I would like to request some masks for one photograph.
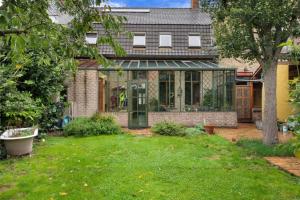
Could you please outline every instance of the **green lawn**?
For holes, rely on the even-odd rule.
[[[33,157],[0,161],[0,199],[18,199],[43,200],[70,199],[89,200],[110,199],[115,200],[126,199],[174,199],[183,200],[187,199],[196,200],[204,199],[218,200],[251,199],[264,200],[268,199],[285,200],[293,200],[300,199],[300,179],[291,176],[271,166],[261,158],[249,156],[244,150],[228,142],[217,136],[203,136],[187,138],[157,136],[153,137],[137,137],[125,135],[103,136],[83,138],[50,138],[43,143],[36,146]]]

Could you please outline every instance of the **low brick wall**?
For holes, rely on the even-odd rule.
[[[113,116],[119,124],[123,127],[128,127],[128,113],[126,112],[107,112],[105,113],[101,113],[101,114]]]
[[[237,127],[237,113],[235,112],[162,112],[150,112],[148,118],[149,127],[156,123],[164,120],[169,121],[173,121],[188,126],[194,126],[199,123],[201,123],[205,120],[208,123],[216,125],[214,126],[223,127]]]
[[[237,113],[235,112],[149,112],[148,115],[148,124],[151,128],[155,123],[160,122],[165,120],[167,121],[171,121],[183,124],[187,126],[194,126],[199,123],[203,122],[204,120],[208,123],[214,124],[215,126],[222,127],[237,127],[238,123],[237,122]],[[122,127],[128,127],[128,113],[124,112],[116,113],[117,112],[111,113],[109,112],[104,114],[109,115],[113,115]]]

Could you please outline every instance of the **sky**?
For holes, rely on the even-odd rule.
[[[189,8],[191,0],[108,0],[109,4],[113,7],[155,7],[166,8],[170,7],[175,8]]]
[[[113,7],[157,7],[166,8],[170,7],[175,8],[189,8],[191,0],[107,0],[109,4]],[[0,5],[2,4],[2,0],[0,0]]]

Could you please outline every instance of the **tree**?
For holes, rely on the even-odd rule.
[[[85,34],[93,30],[93,26],[94,22],[101,23],[106,31],[106,35],[101,37],[98,42],[99,45],[110,45],[118,55],[124,55],[124,51],[114,38],[123,31],[121,25],[125,18],[113,16],[109,14],[109,7],[105,7],[101,9],[96,9],[90,6],[95,3],[94,0],[40,0],[36,1],[28,0],[4,0],[2,6],[0,6],[0,108],[0,124],[5,125],[7,113],[4,107],[4,102],[13,94],[24,92],[30,93],[26,98],[31,98],[41,100],[41,103],[46,109],[50,107],[53,97],[63,90],[63,83],[70,74],[75,72],[77,67],[76,57],[86,57],[97,60],[100,64],[107,65],[111,63],[104,56],[100,54],[96,46],[88,46],[85,42]],[[55,6],[60,12],[73,17],[68,26],[53,23],[48,14],[48,10],[50,6]],[[97,4],[101,4],[101,0],[96,0]]]
[[[299,35],[300,26],[299,22],[300,16],[300,0],[228,0],[224,1],[219,1],[219,5],[209,8],[212,16],[215,34],[220,54],[224,57],[233,58],[240,58],[250,62],[256,61],[262,66],[263,70],[264,89],[265,95],[263,121],[263,129],[264,135],[263,140],[265,144],[270,145],[278,143],[277,126],[276,91],[276,77],[278,60],[281,58],[282,43],[286,42],[291,37]]]

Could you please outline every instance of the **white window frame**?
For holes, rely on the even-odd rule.
[[[188,47],[191,48],[200,48],[202,47],[201,36],[200,34],[196,33],[192,33],[188,35]],[[192,42],[193,37],[195,39],[196,37],[199,38],[199,42],[198,40],[197,44],[193,44],[197,42]]]
[[[145,47],[146,45],[146,33],[145,33],[139,32],[141,33],[134,33],[133,40],[133,47]],[[143,36],[144,37],[144,41],[142,42],[138,40],[143,40]]]
[[[167,47],[172,47],[172,34],[170,33],[160,33],[159,38],[159,47],[165,47],[169,48]],[[164,44],[165,40],[168,40],[166,39],[170,40],[168,41]]]
[[[98,33],[96,32],[90,32],[86,33],[86,35],[85,40],[87,44],[97,44],[98,37]],[[94,34],[97,36],[95,37],[88,37],[89,34]]]

